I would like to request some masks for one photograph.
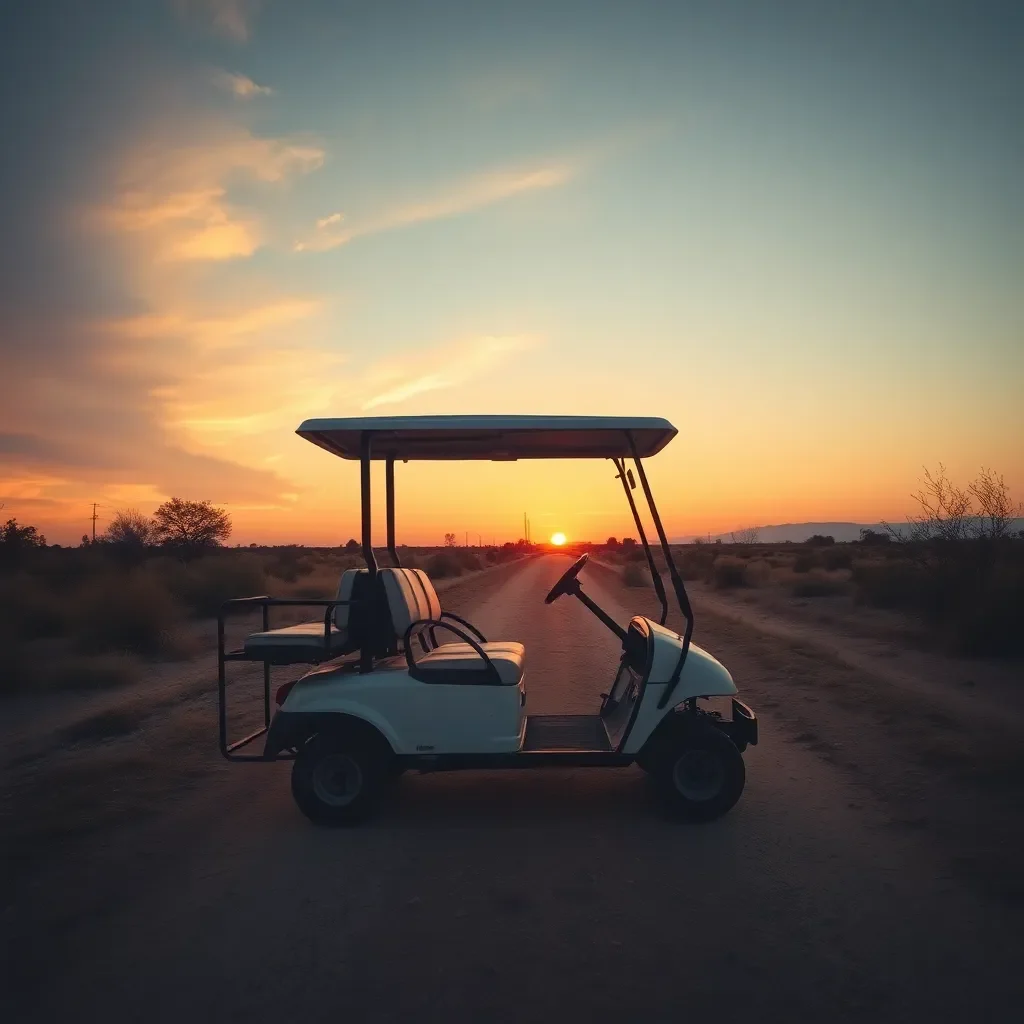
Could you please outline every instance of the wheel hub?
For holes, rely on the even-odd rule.
[[[673,784],[681,795],[686,799],[697,802],[710,800],[717,796],[725,783],[726,775],[724,766],[720,757],[713,751],[701,749],[692,749],[682,753],[677,760],[673,769]]]
[[[327,805],[337,807],[347,806],[357,797],[363,786],[363,775],[358,763],[347,755],[338,753],[325,756],[317,764],[312,777],[312,786],[317,798]]]

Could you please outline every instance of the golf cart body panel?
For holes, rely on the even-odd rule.
[[[306,674],[291,689],[279,712],[290,715],[334,713],[366,720],[386,738],[394,754],[409,755],[438,752],[449,753],[497,753],[518,751],[525,726],[525,688],[522,681],[517,685],[459,684],[427,683],[410,677],[404,658],[396,658],[370,673],[362,674],[326,667]]]

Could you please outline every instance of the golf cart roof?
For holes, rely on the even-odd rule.
[[[637,456],[644,458],[656,454],[677,434],[676,428],[664,418],[644,417],[450,415],[311,419],[302,423],[296,433],[328,451],[347,459],[359,459],[362,436],[371,433],[371,458],[378,460],[479,460],[512,461],[519,459],[590,458],[625,458],[633,455],[632,441]]]

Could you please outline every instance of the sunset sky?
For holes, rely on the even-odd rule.
[[[1024,5],[974,2],[517,4],[364,4],[271,0],[36,1],[3,4],[0,22],[2,245],[0,249],[0,516],[38,525],[52,542],[73,543],[88,529],[91,504],[151,512],[164,497],[209,498],[232,511],[236,541],[335,543],[357,534],[358,470],[293,435],[305,417],[434,413],[566,413],[666,416],[681,434],[648,470],[673,536],[785,521],[902,519],[925,464],[966,482],[984,464],[1002,472],[1018,500],[1024,488]],[[440,543],[445,531],[514,540],[528,511],[536,538],[561,529],[573,540],[626,533],[625,506],[608,463],[399,467],[399,533],[409,543]]]

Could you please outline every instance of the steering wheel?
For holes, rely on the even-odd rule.
[[[583,553],[559,579],[545,598],[545,604],[551,604],[558,598],[570,592],[572,585],[589,559],[589,553]]]

